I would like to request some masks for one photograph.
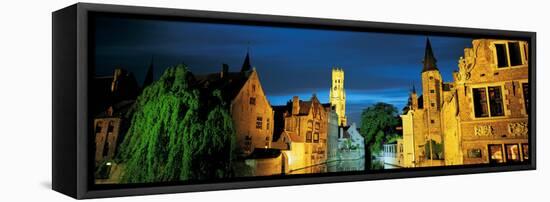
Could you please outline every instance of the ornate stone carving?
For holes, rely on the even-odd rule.
[[[494,136],[492,135],[494,134],[493,132],[494,130],[492,126],[488,125],[478,125],[474,127],[475,136],[482,137]]]
[[[470,72],[471,72],[475,64],[476,53],[474,53],[474,50],[470,48],[465,48],[467,49],[464,49],[465,56],[464,57],[460,57],[458,64],[459,68],[459,73],[457,76],[457,80],[464,82],[465,81],[469,80],[471,76]]]
[[[508,126],[508,131],[510,135],[514,137],[519,136],[527,136],[528,134],[528,124],[524,122],[519,122],[517,123],[509,123]]]

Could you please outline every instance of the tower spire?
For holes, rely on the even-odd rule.
[[[436,63],[437,61],[435,58],[431,45],[429,38],[427,38],[426,43],[425,54],[423,62],[423,68],[422,72],[424,72],[434,70],[438,70]]]
[[[252,68],[250,61],[249,51],[247,47],[247,53],[241,69],[241,73],[242,72],[250,71]]]
[[[145,77],[142,88],[143,87],[144,88],[152,83],[154,78],[154,56],[151,56],[151,59],[149,67],[145,76]]]

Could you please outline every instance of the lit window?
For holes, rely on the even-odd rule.
[[[488,146],[489,152],[489,159],[490,163],[504,163],[503,153],[502,149],[502,145],[498,144],[494,144],[496,145],[490,145]]]
[[[257,117],[256,124],[256,128],[258,129],[262,129],[262,124],[263,126],[262,121],[262,117]]]
[[[507,162],[517,162],[521,161],[520,156],[520,152],[519,145],[517,144],[507,144],[506,146],[505,144],[506,152],[506,158]]]
[[[319,141],[319,134],[320,133],[316,132],[313,134],[313,141],[314,143],[318,143]]]

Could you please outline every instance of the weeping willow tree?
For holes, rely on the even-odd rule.
[[[199,90],[191,85],[193,78],[185,65],[177,65],[166,70],[159,80],[146,87],[136,101],[135,111],[132,118],[130,127],[120,148],[117,160],[124,165],[124,171],[121,178],[121,183],[135,183],[180,181],[200,179],[220,178],[231,176],[231,163],[234,158],[232,152],[235,147],[234,130],[230,116],[218,90],[202,95]]]
[[[379,102],[363,110],[361,115],[361,119],[360,134],[364,137],[365,145],[365,169],[368,170],[372,169],[372,155],[378,153],[382,150],[382,146],[389,136],[395,136],[395,127],[399,125],[399,119],[397,116],[397,109],[393,105],[386,103]]]

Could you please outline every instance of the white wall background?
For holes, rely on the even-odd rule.
[[[483,28],[536,31],[538,36],[537,94],[538,98],[538,170],[532,171],[391,180],[239,190],[117,198],[106,200],[121,201],[266,201],[347,201],[416,200],[435,201],[540,201],[549,195],[550,177],[548,156],[550,148],[547,136],[550,130],[544,127],[550,121],[544,114],[550,114],[550,97],[546,89],[550,88],[549,55],[550,44],[549,7],[545,1],[526,0],[518,1],[502,0],[493,2],[474,0],[439,1],[409,0],[398,1],[394,0],[362,1],[334,0],[325,2],[319,1],[278,0],[260,1],[233,0],[225,1],[203,0],[171,1],[124,0],[120,1],[89,1],[96,3],[103,3],[237,12],[330,18]],[[5,0],[0,3],[0,165],[0,201],[67,201],[71,198],[50,190],[51,182],[51,12],[74,3],[68,0],[42,1],[27,1]]]

